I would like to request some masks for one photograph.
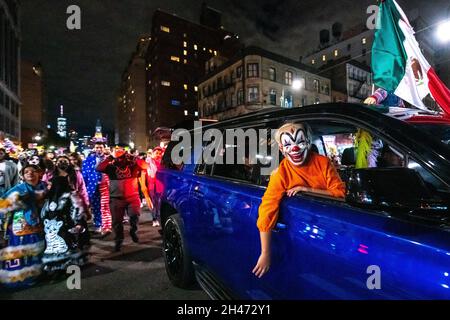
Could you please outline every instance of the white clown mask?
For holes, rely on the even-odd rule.
[[[277,134],[279,146],[281,151],[286,158],[294,165],[299,166],[303,164],[307,158],[310,145],[310,139],[308,130],[304,126],[300,124],[288,124],[283,126],[279,129]]]

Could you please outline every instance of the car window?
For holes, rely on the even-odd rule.
[[[246,138],[244,142],[237,139],[231,142],[227,140],[219,151],[215,159],[215,163],[212,167],[212,175],[218,177],[241,181],[256,185],[267,185],[270,175],[260,170],[265,167],[269,167],[271,158],[270,151],[270,129],[257,129],[256,140],[251,141]],[[251,151],[250,146],[253,143],[254,152]],[[233,159],[233,164],[226,160]],[[208,170],[208,166],[204,166],[204,170]]]
[[[166,168],[164,169],[178,170],[178,171],[183,169],[184,163],[176,164],[173,162],[172,155],[172,151],[175,146],[180,142],[176,141],[171,141],[167,147],[162,158],[161,163],[162,167]],[[182,150],[182,152],[180,155],[181,158],[183,158],[183,153],[186,152],[191,152],[191,148],[190,148],[186,150]]]
[[[450,147],[450,124],[438,124],[418,123],[414,123],[413,126],[414,126],[425,132],[431,136],[432,137],[439,140],[440,141],[445,145]]]
[[[412,169],[419,173],[419,174],[429,187],[434,191],[439,192],[450,193],[448,186],[438,178],[431,173],[416,161],[414,159],[410,158],[408,161],[408,168]]]

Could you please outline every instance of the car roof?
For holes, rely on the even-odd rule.
[[[450,124],[450,115],[444,114],[445,113],[435,112],[430,110],[414,109],[410,108],[390,107],[386,115],[411,123],[446,124]]]

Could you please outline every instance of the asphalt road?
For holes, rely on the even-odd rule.
[[[111,235],[104,239],[93,238],[89,258],[89,263],[81,269],[81,288],[69,290],[67,286],[67,280],[64,275],[54,279],[45,279],[33,287],[18,291],[0,292],[0,299],[30,300],[39,299],[83,299],[87,300],[98,299],[139,299],[162,300],[208,300],[208,296],[198,287],[187,290],[179,289],[171,285],[165,271],[161,248],[162,240],[157,228],[152,226],[149,212],[144,212],[141,216],[140,224],[138,233],[140,240],[139,244],[132,243],[128,233],[128,226],[126,226],[124,244],[121,252],[115,254],[113,236]]]

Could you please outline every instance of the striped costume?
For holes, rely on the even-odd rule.
[[[102,232],[111,231],[111,214],[109,206],[109,180],[107,175],[96,171],[96,165],[105,157],[98,157],[94,154],[90,154],[83,163],[82,171],[88,193],[94,219],[95,228],[101,228]]]

